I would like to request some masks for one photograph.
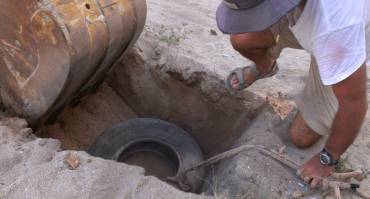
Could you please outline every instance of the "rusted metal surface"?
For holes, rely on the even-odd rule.
[[[145,22],[146,12],[145,0],[15,0],[0,0],[0,93],[4,105],[20,116],[24,117],[33,125],[40,124],[75,98],[80,97],[87,93],[97,82],[101,81],[110,70],[113,64],[122,54],[128,48],[134,44],[142,30]]]

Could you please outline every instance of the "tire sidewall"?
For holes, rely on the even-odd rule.
[[[90,148],[88,152],[92,155],[117,161],[123,151],[133,144],[143,141],[152,141],[166,145],[176,153],[179,161],[179,171],[189,168],[199,163],[204,160],[200,147],[187,132],[175,125],[162,120],[149,118],[139,118],[135,119],[132,119],[126,122],[118,124],[104,131],[102,134]],[[193,192],[196,192],[202,183],[204,175],[204,169],[199,169],[194,171],[187,173],[187,179],[191,186]]]

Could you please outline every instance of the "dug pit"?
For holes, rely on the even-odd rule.
[[[146,30],[135,47],[124,55],[118,62],[105,83],[93,94],[88,97],[85,101],[74,107],[68,107],[53,124],[49,124],[39,132],[44,137],[52,137],[61,140],[64,148],[69,149],[79,149],[86,150],[104,130],[120,122],[139,117],[146,117],[157,118],[174,123],[191,134],[201,147],[206,157],[225,151],[235,142],[242,132],[251,122],[265,102],[264,99],[253,93],[248,91],[236,96],[231,96],[224,87],[223,76],[210,69],[207,62],[203,60],[198,61],[187,55],[181,55],[174,51],[177,47],[165,42],[157,42],[158,38]]]
[[[90,95],[81,103],[73,107],[67,107],[54,122],[47,125],[39,131],[39,135],[46,138],[55,138],[61,141],[63,149],[80,150],[87,150],[101,134],[105,130],[118,123],[125,122],[130,119],[143,117],[156,118],[176,124],[190,134],[196,140],[203,152],[205,159],[227,150],[234,144],[263,108],[266,100],[250,91],[231,97],[223,85],[224,74],[228,69],[222,67],[215,69],[213,65],[221,65],[228,62],[231,58],[225,59],[220,49],[229,49],[228,43],[216,33],[210,37],[209,30],[203,31],[204,27],[194,18],[185,18],[181,25],[173,24],[174,20],[170,18],[160,22],[155,20],[162,18],[157,16],[163,8],[155,3],[148,1],[148,18],[147,25],[141,37],[133,49],[127,52],[118,62],[105,83],[94,93]],[[155,176],[162,178],[175,171],[164,173],[160,166],[156,167],[148,166],[154,160],[160,165],[168,162],[168,158],[159,157],[150,151],[136,151],[136,155],[123,158],[128,162],[135,162],[147,169],[147,174],[158,172]],[[217,48],[201,44],[204,38],[211,39]],[[220,54],[213,57],[205,56],[207,49]],[[150,155],[152,160],[138,158]],[[176,161],[171,160],[174,164],[172,170],[176,170]],[[209,24],[213,24],[212,18],[207,18]],[[170,2],[163,2],[163,6]],[[174,15],[175,16],[182,13],[182,11]]]
[[[109,79],[93,94],[80,104],[74,107],[68,107],[58,118],[55,122],[44,127],[40,132],[41,137],[52,137],[60,140],[64,149],[87,150],[103,131],[118,123],[121,123],[133,118],[147,117],[160,119],[171,122],[179,126],[189,133],[194,138],[201,148],[206,158],[225,151],[237,140],[245,128],[249,126],[254,117],[265,103],[263,99],[250,92],[235,97],[229,95],[223,85],[222,78],[209,71],[174,71],[180,62],[168,62],[167,69],[158,64],[158,59],[153,59],[149,56],[154,49],[148,46],[148,41],[142,40],[138,45],[146,45],[145,50],[140,50],[136,47],[125,55],[117,64]],[[178,170],[178,161],[168,148],[152,143],[141,143],[128,147],[123,155],[119,157],[118,161],[140,166],[146,169],[146,175],[152,175],[164,180],[170,176],[174,176]],[[183,62],[191,62],[202,66],[202,63],[197,63],[190,59]],[[157,151],[168,151],[162,154]]]

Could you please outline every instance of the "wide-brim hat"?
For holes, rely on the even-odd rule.
[[[219,28],[223,33],[230,34],[239,34],[249,32],[255,32],[264,30],[270,27],[294,8],[298,5],[301,0],[223,0],[219,6],[217,10],[216,16],[217,24]]]

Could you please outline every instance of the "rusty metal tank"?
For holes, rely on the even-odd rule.
[[[46,119],[59,111],[74,99],[82,97],[97,84],[102,81],[112,67],[114,62],[131,46],[135,43],[143,28],[146,16],[146,4],[144,0],[17,0],[0,0],[0,93],[2,103],[14,113],[24,118],[33,126],[37,126],[43,123]]]

